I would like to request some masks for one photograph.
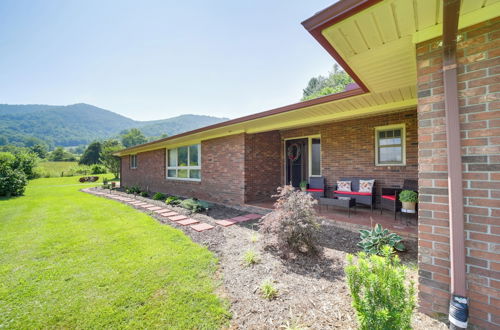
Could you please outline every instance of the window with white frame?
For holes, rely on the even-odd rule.
[[[377,127],[375,129],[376,151],[375,153],[376,157],[376,165],[382,166],[397,165],[406,165],[405,137],[406,135],[404,124],[399,124],[397,125],[393,125]]]
[[[200,144],[194,144],[196,145],[185,146],[167,150],[167,178],[183,180],[201,181],[201,155]]]
[[[137,167],[137,155],[130,155],[130,168],[132,169],[136,169]]]

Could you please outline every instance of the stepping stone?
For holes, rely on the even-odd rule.
[[[177,224],[179,224],[183,226],[185,226],[195,224],[200,222],[198,221],[190,218],[188,219],[182,220],[177,222]]]
[[[183,215],[179,215],[175,216],[167,217],[172,221],[176,221],[183,220],[187,219],[187,217]]]
[[[228,220],[231,220],[237,222],[242,222],[251,220],[247,218],[242,216],[237,216],[239,217],[235,217]]]
[[[134,200],[129,198],[125,198],[121,200],[124,200],[122,201],[129,202]]]
[[[169,211],[170,212],[161,213],[161,215],[167,217],[171,217],[179,215],[177,212]]]
[[[132,201],[134,202],[129,202],[129,204],[134,205],[142,204],[144,202],[136,201]]]
[[[165,212],[168,211],[170,211],[162,208],[158,209],[160,210],[155,210],[154,213],[160,214]]]
[[[238,222],[236,221],[234,221],[230,219],[228,220],[219,220],[214,222],[224,227],[227,227],[232,225]]]
[[[243,217],[245,217],[251,220],[258,219],[259,219],[263,216],[259,214],[246,214],[248,215],[243,215]]]
[[[152,207],[156,206],[155,205],[146,203],[145,205],[139,205],[143,208],[147,208],[145,209]]]
[[[153,207],[146,208],[149,209],[147,210],[154,211],[159,210],[163,208],[156,206]]]
[[[190,227],[196,231],[199,232],[205,231],[213,228],[215,227],[211,225],[206,223],[198,223],[200,224],[191,225]]]
[[[141,207],[145,205],[148,205],[148,203],[144,202],[137,202],[139,203],[135,204],[135,206],[141,206]]]

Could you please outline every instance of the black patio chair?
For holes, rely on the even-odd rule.
[[[384,208],[385,209],[393,212],[395,221],[396,219],[397,212],[401,210],[401,203],[399,200],[399,193],[403,190],[410,190],[418,192],[418,180],[405,179],[401,188],[382,188],[382,191],[380,203],[380,213],[381,215]]]
[[[325,178],[323,177],[310,177],[308,186],[306,190],[309,194],[311,194],[313,198],[318,199],[322,197],[325,197]]]

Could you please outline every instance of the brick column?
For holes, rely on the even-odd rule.
[[[463,181],[464,193],[467,285],[471,311],[470,323],[479,327],[490,328],[500,327],[500,100],[500,19],[495,19],[459,31],[462,39],[458,44],[458,61]],[[420,193],[419,216],[419,281],[420,309],[426,313],[446,317],[450,294],[450,282],[447,154],[442,71],[442,52],[440,40],[432,40],[417,45],[419,145],[419,177]]]

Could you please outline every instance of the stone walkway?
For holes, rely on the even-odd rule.
[[[129,205],[146,212],[150,213],[154,213],[175,223],[182,226],[188,226],[193,230],[200,232],[206,231],[214,228],[215,226],[190,218],[171,209],[166,204],[162,207],[132,198],[127,197],[127,195],[120,192],[107,193],[98,191],[91,188],[81,189],[84,192],[97,196],[115,200]],[[252,213],[228,219],[220,220],[214,222],[221,227],[227,227],[239,223],[260,219],[263,215]]]

